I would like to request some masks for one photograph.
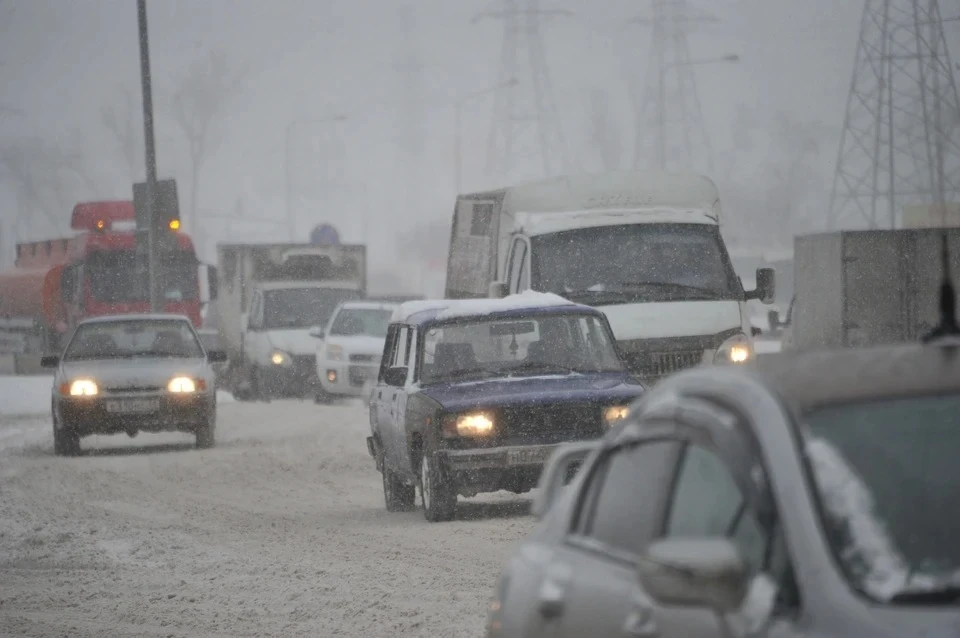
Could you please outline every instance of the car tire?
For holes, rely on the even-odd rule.
[[[443,522],[452,520],[456,514],[457,492],[451,484],[446,481],[440,468],[429,453],[424,453],[420,463],[420,485],[421,497],[425,518],[430,522]]]
[[[75,456],[79,454],[80,450],[80,438],[77,433],[66,428],[58,427],[58,419],[54,412],[53,420],[54,453],[58,456]]]
[[[386,508],[388,512],[396,512],[411,511],[415,509],[416,501],[416,487],[412,485],[408,486],[401,480],[388,468],[384,466],[382,470],[383,487],[385,503]]]
[[[197,449],[209,449],[215,446],[215,431],[216,417],[214,413],[207,419],[203,425],[198,428],[195,434]]]

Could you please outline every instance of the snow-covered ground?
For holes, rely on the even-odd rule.
[[[0,469],[0,635],[139,636],[482,636],[486,604],[504,560],[514,545],[533,527],[526,499],[506,494],[462,501],[456,522],[428,524],[420,511],[391,514],[384,510],[380,478],[366,452],[367,414],[358,404],[321,407],[308,402],[226,403],[219,408],[218,446],[208,451],[194,450],[192,437],[173,434],[87,438],[80,458],[53,457],[50,420],[43,412],[50,399],[31,380],[18,385],[16,403],[7,387],[0,400]],[[37,416],[8,416],[25,410]]]

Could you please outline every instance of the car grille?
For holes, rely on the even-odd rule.
[[[634,375],[645,380],[655,380],[683,370],[696,367],[704,362],[704,353],[714,351],[729,337],[740,332],[738,328],[714,335],[619,341],[618,345],[623,355],[629,371]]]
[[[371,366],[349,366],[349,380],[351,385],[355,387],[361,387],[366,383],[368,379],[374,379],[377,373]]]
[[[649,352],[627,354],[626,359],[630,371],[643,377],[662,377],[683,370],[695,367],[703,362],[703,350],[695,351]]]
[[[575,404],[508,408],[498,410],[495,419],[499,444],[548,444],[574,440],[583,440],[595,438],[602,434],[601,409],[597,404]]]
[[[160,386],[145,386],[118,386],[104,387],[104,391],[112,394],[135,393],[145,393],[160,392],[163,388]]]
[[[293,365],[296,375],[302,378],[307,379],[312,378],[316,376],[316,360],[314,355],[299,355],[293,357]]]
[[[364,363],[373,363],[376,359],[375,355],[352,354],[348,357],[351,362]]]

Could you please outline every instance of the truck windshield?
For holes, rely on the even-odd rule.
[[[325,325],[329,320],[333,312],[341,302],[360,299],[361,295],[359,291],[351,290],[323,288],[288,288],[265,291],[264,296],[264,329],[295,329],[308,328],[318,325]]]
[[[428,328],[422,341],[420,380],[424,384],[497,377],[607,372],[623,371],[623,366],[615,351],[609,328],[595,315],[565,314],[513,319],[466,320]]]
[[[647,301],[742,299],[743,295],[717,226],[702,224],[632,224],[578,229],[536,236],[531,240],[531,287],[536,290],[560,294],[574,301],[592,304],[633,303]]]
[[[203,352],[199,342],[189,323],[183,320],[139,320],[99,321],[79,326],[65,351],[63,358],[65,362],[73,361],[107,359],[124,359],[146,357],[177,358],[202,358]]]
[[[149,279],[146,257],[131,250],[118,251],[99,251],[91,253],[86,259],[84,267],[92,296],[96,301],[110,303],[123,303],[149,301]],[[197,261],[192,251],[183,250],[161,255],[161,286],[164,299],[171,302],[196,301],[199,295]]]

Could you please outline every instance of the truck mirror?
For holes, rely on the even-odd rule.
[[[488,297],[496,299],[506,297],[508,293],[508,287],[506,282],[498,281],[494,281],[489,286],[488,293],[489,291]]]
[[[757,299],[766,305],[773,303],[775,292],[775,273],[773,269],[769,268],[758,268],[756,272],[756,286],[754,290],[750,291],[746,294],[747,299]]]
[[[207,269],[208,288],[209,300],[214,302],[218,296],[218,271],[216,267],[208,264]]]

